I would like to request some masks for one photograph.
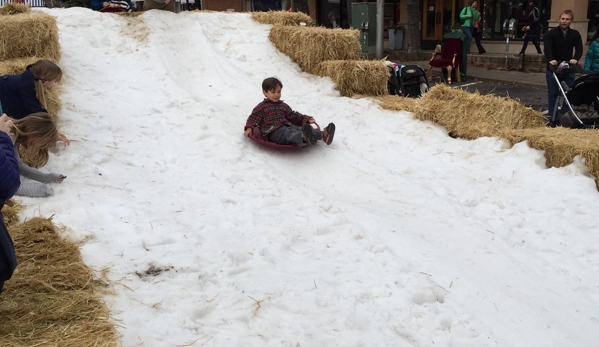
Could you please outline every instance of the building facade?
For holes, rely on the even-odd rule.
[[[572,27],[581,32],[583,39],[590,40],[599,28],[599,0],[538,0],[538,7],[541,13],[542,35],[558,24],[558,18],[562,11],[568,9],[573,10],[575,15]],[[420,0],[421,44],[424,49],[431,49],[441,41],[443,35],[448,32],[454,27],[459,27],[458,18],[460,10],[467,5],[467,0]],[[482,15],[482,39],[487,40],[505,41],[503,26],[506,21],[512,18],[516,19],[516,40],[521,40],[523,36],[522,27],[526,24],[528,5],[528,0],[478,0],[478,8]],[[309,0],[308,4],[311,17],[320,25],[332,28],[338,27],[349,28],[351,21],[351,9],[353,3],[362,2],[370,2],[363,0]],[[230,10],[239,11],[254,11],[287,10],[294,5],[294,0],[202,0],[202,8],[207,10],[222,11]],[[407,24],[407,0],[385,0],[384,11],[384,23],[385,29],[392,23]]]

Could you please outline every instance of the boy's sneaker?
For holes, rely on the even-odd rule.
[[[311,125],[309,123],[305,123],[302,127],[302,132],[303,136],[307,143],[308,143],[311,145],[315,145],[317,140],[316,139],[313,134]]]
[[[335,131],[335,126],[333,123],[329,123],[324,129],[322,135],[322,140],[328,145],[330,145],[332,143]]]

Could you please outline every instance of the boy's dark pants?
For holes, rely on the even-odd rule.
[[[5,281],[11,278],[14,271],[17,265],[17,261],[14,248],[14,245],[5,225],[2,214],[0,212],[0,293],[2,292],[2,288]]]
[[[289,125],[283,125],[268,135],[269,141],[281,144],[296,144],[299,146],[305,146],[307,143],[303,141],[302,134],[302,128],[297,126]],[[312,128],[313,136],[318,140],[322,140],[322,131],[318,130]]]

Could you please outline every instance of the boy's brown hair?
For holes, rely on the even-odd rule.
[[[265,79],[262,84],[262,90],[265,92],[272,90],[275,90],[277,86],[283,88],[282,82],[276,78],[275,77],[271,77]]]

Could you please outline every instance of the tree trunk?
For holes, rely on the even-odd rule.
[[[308,3],[308,0],[294,0],[295,8],[296,11],[298,12],[302,12],[308,15],[310,15]]]
[[[418,54],[421,48],[420,43],[421,32],[420,31],[420,15],[419,11],[420,7],[419,0],[407,0],[408,23],[407,26],[407,50],[409,54]]]

